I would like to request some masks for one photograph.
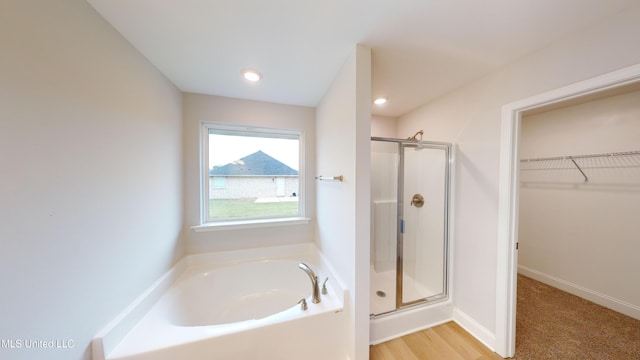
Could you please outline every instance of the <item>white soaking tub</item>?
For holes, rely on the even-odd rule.
[[[183,259],[149,291],[93,340],[93,359],[122,360],[225,359],[346,359],[347,355],[345,340],[347,323],[343,311],[344,293],[330,269],[312,245],[306,244],[245,251],[192,255]],[[309,276],[297,266],[301,262],[308,264],[317,275],[320,288],[327,277],[327,294],[321,296],[321,303],[312,303],[312,286]],[[308,308],[304,311],[298,302],[305,298]],[[136,313],[143,314],[134,321]],[[143,312],[145,303],[149,309]]]

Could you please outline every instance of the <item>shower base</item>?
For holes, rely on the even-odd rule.
[[[388,312],[395,309],[396,287],[395,285],[396,277],[395,271],[389,271],[377,273],[372,267],[370,274],[371,283],[370,292],[370,312],[373,314],[379,314]],[[375,294],[379,291],[385,292],[386,296],[382,297]]]
[[[373,315],[378,315],[390,312],[396,310],[396,270],[377,272],[371,266],[370,275],[371,282],[370,293],[370,313]],[[405,276],[403,281],[404,299],[418,300],[425,297],[425,294],[437,294],[433,290],[416,281],[411,276]],[[386,296],[379,296],[381,292]]]

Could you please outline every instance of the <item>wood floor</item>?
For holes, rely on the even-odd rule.
[[[502,358],[481,343],[454,322],[449,322],[438,326],[411,334],[370,347],[370,360],[421,360],[426,359],[449,360],[501,360]]]

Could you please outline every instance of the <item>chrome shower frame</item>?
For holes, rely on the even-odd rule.
[[[371,137],[371,141],[390,142],[398,144],[398,149],[399,159],[398,164],[397,215],[396,260],[396,290],[395,309],[378,314],[372,314],[372,318],[375,318],[429,303],[437,303],[448,299],[449,295],[449,261],[450,211],[453,152],[453,145],[449,143],[418,140],[414,138],[402,139],[379,137]],[[444,213],[443,266],[442,288],[444,292],[429,297],[407,302],[403,302],[403,281],[404,263],[403,259],[404,241],[402,227],[402,222],[404,218],[404,204],[403,200],[404,194],[404,147],[425,148],[443,150],[446,158],[445,165]]]

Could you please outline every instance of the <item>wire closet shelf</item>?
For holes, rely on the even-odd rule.
[[[581,182],[586,183],[596,181],[612,183],[640,184],[640,151],[629,151],[625,152],[618,152],[582,155],[520,159],[521,181],[526,182],[545,182],[549,181],[556,182]]]

